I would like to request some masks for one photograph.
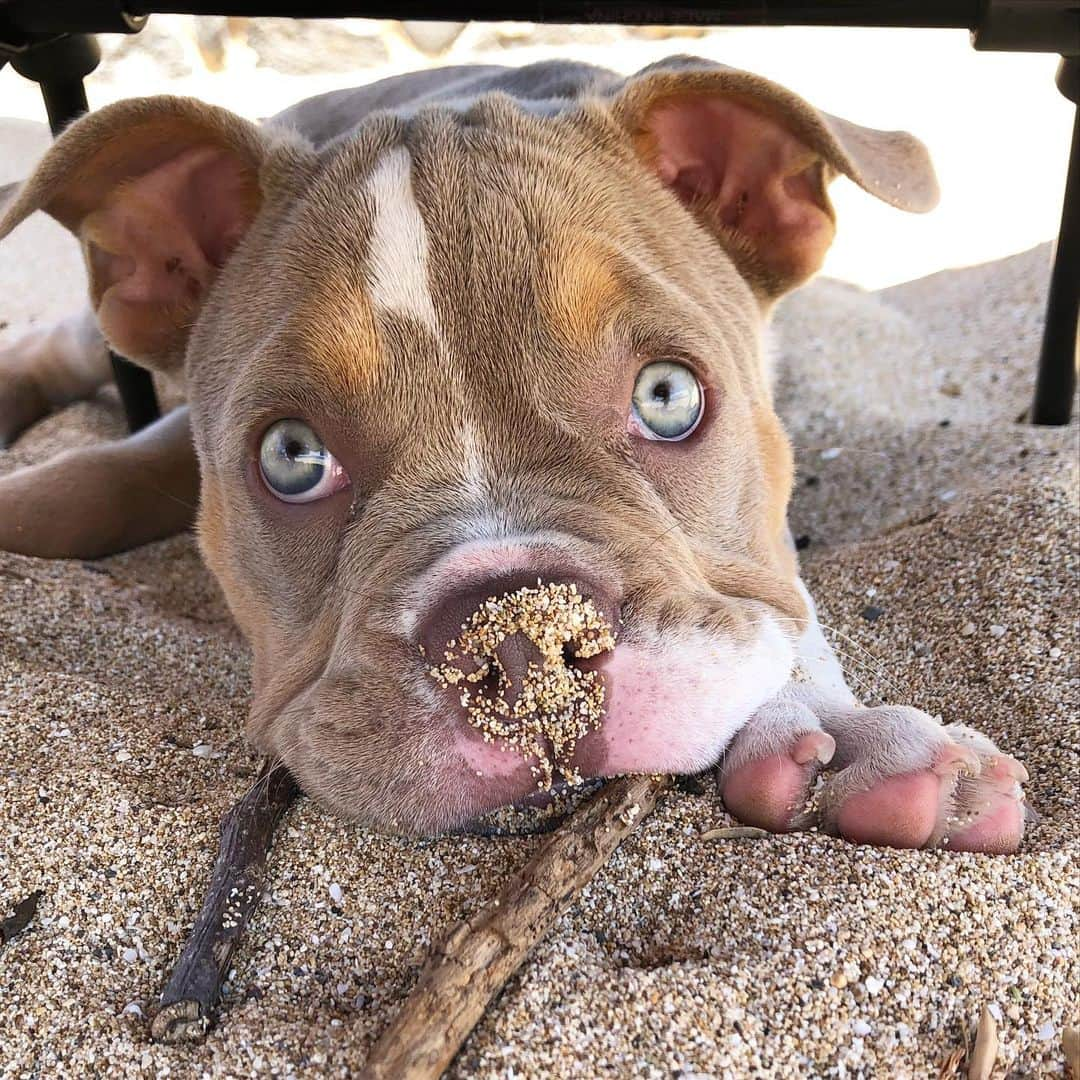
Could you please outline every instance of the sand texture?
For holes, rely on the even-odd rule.
[[[1080,1021],[1077,917],[1078,867],[1077,429],[1036,431],[1013,422],[1026,403],[1039,337],[1048,252],[1045,247],[992,265],[948,272],[875,294],[823,279],[786,304],[777,324],[780,403],[799,453],[793,531],[805,539],[805,574],[859,691],[976,725],[1028,765],[1030,801],[1041,817],[1015,857],[869,849],[817,834],[703,841],[702,832],[730,821],[711,790],[673,793],[623,847],[492,1008],[451,1070],[454,1077],[933,1076],[987,1003],[1000,1020],[1000,1076],[1060,1076],[1062,1030]],[[0,918],[33,889],[45,893],[31,928],[0,950],[0,1073],[3,1077],[349,1075],[409,990],[432,938],[483,903],[536,846],[535,838],[396,840],[345,825],[304,800],[289,813],[271,858],[268,896],[236,958],[219,1024],[200,1047],[161,1047],[148,1042],[148,1017],[197,909],[214,854],[218,816],[249,786],[258,763],[243,742],[250,659],[189,536],[92,564],[0,556]],[[46,222],[33,222],[0,250],[0,320],[4,334],[72,307],[80,285],[72,247]],[[107,395],[48,419],[0,459],[1,471],[122,430],[116,401]],[[35,150],[41,132],[5,128],[3,146]]]

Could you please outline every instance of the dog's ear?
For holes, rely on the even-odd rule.
[[[889,204],[917,213],[933,209],[938,197],[936,177],[925,146],[908,133],[867,129],[821,112],[793,93],[759,76],[690,58],[675,58],[644,70],[621,85],[610,103],[616,118],[632,138],[637,155],[707,228],[722,240],[757,293],[767,302],[806,280],[820,267],[835,230],[833,210],[827,194],[827,185],[839,172]]]
[[[79,237],[88,269],[91,300],[104,336],[119,352],[148,367],[168,369],[181,365],[188,335],[207,290],[258,212],[262,199],[260,175],[268,150],[267,138],[256,126],[227,111],[190,99],[163,96],[123,101],[92,113],[62,133],[0,216],[0,238],[35,210],[44,210]]]

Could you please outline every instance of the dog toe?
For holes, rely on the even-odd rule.
[[[823,731],[815,730],[800,734],[782,751],[746,761],[726,773],[720,783],[721,796],[728,810],[742,822],[775,832],[782,832],[797,828],[804,812],[810,790],[821,767],[831,759],[835,748],[834,740]]]
[[[931,839],[938,821],[943,786],[949,780],[932,769],[916,772],[884,779],[867,790],[853,794],[842,803],[833,818],[834,829],[843,837],[855,843],[902,848],[921,848]]]
[[[976,812],[959,821],[942,841],[942,845],[952,850],[1001,854],[1011,854],[1017,850],[1023,838],[1025,821],[1024,806],[1022,800],[1012,795],[995,792],[989,792]]]
[[[1023,836],[1025,817],[1020,779],[1028,777],[1025,768],[1013,758],[999,753],[990,743],[990,753],[974,753],[970,745],[948,743],[925,769],[884,778],[844,799],[831,815],[831,828],[852,842],[904,848],[933,848],[1001,854],[1016,851]]]

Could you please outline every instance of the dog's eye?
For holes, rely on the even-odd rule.
[[[673,361],[657,361],[647,365],[638,373],[632,397],[632,411],[641,434],[650,439],[668,441],[676,441],[686,438],[697,426],[701,418],[703,393],[699,381],[688,367]]]
[[[262,437],[259,456],[261,473],[267,485],[278,498],[286,502],[299,503],[311,502],[328,496],[348,485],[349,477],[312,428],[301,420],[286,419],[274,423]]]

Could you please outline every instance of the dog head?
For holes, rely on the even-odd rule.
[[[750,74],[680,59],[623,80],[597,73],[592,89],[573,100],[526,101],[498,92],[464,103],[373,115],[347,134],[317,147],[295,131],[256,127],[222,110],[179,98],[126,101],[84,119],[60,139],[8,212],[5,228],[42,207],[81,237],[101,329],[117,350],[150,367],[184,371],[202,474],[199,541],[255,654],[250,736],[258,747],[283,759],[307,790],[342,814],[399,830],[440,830],[527,795],[537,784],[526,757],[483,739],[428,667],[481,600],[540,580],[575,584],[618,631],[615,649],[589,662],[605,686],[606,720],[577,744],[573,765],[583,775],[699,770],[714,762],[735,730],[787,680],[805,615],[785,523],[793,456],[773,410],[760,337],[771,304],[818,269],[835,229],[826,185],[839,173],[902,209],[929,210],[937,191],[924,148],[906,133],[871,131],[820,113],[789,91]]]

